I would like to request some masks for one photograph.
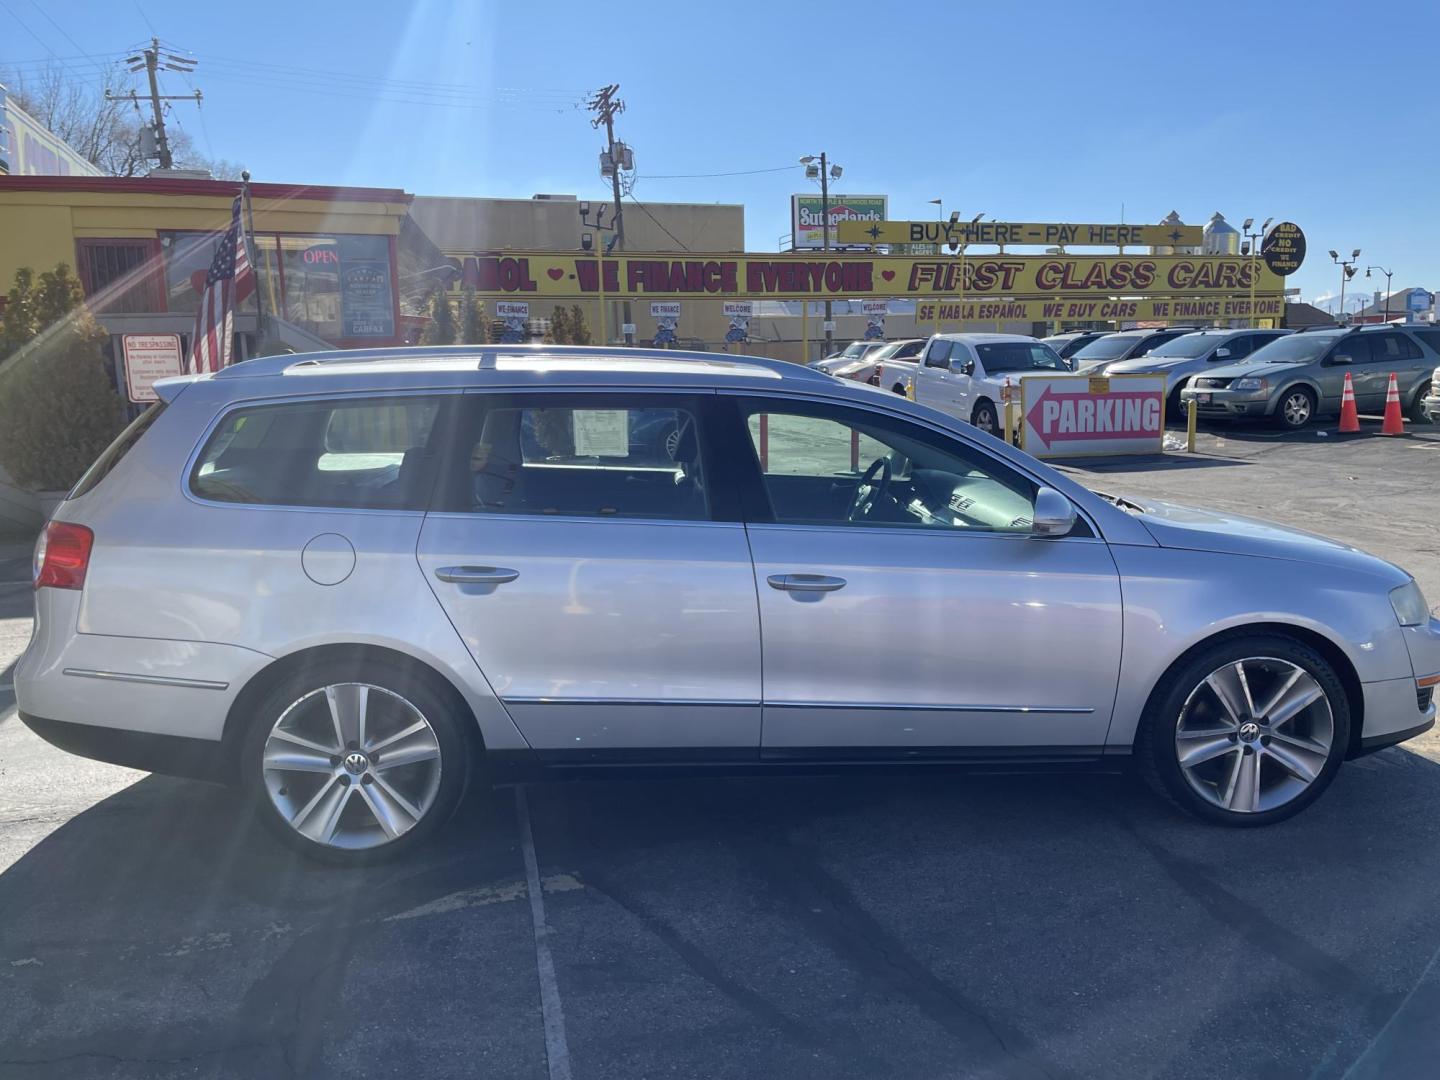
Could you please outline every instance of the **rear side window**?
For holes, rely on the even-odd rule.
[[[167,407],[166,402],[160,401],[153,404],[132,421],[113,441],[82,476],[70,493],[69,498],[78,498],[96,487],[104,478],[110,474],[160,416]]]
[[[1421,330],[1414,332],[1417,337],[1434,351],[1440,354],[1440,330]]]
[[[456,453],[436,504],[451,512],[673,520],[708,520],[710,515],[706,473],[702,462],[698,407],[692,397],[665,395],[471,395],[456,431]]]
[[[191,491],[200,497],[224,502],[366,509],[423,509],[429,496],[430,446],[443,400],[432,396],[349,400],[308,401],[237,409],[226,415],[205,446],[190,480]]]
[[[1380,361],[1410,360],[1419,358],[1423,355],[1417,344],[1404,334],[1396,333],[1382,333],[1373,336],[1373,359]]]

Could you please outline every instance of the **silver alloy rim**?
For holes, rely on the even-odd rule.
[[[1334,737],[1334,720],[1327,694],[1313,675],[1292,662],[1272,657],[1253,657],[1228,663],[1208,675],[1189,695],[1181,711],[1174,738],[1181,771],[1191,789],[1214,806],[1236,813],[1259,813],[1282,807],[1300,795],[1318,779],[1331,755]]]
[[[1285,401],[1283,407],[1285,419],[1292,426],[1300,426],[1307,422],[1310,416],[1311,408],[1308,396],[1302,393],[1296,393],[1289,396]]]
[[[293,829],[318,844],[351,850],[377,847],[404,835],[426,816],[438,796],[441,773],[441,749],[434,729],[415,704],[385,687],[353,682],[333,684],[308,693],[287,707],[271,729],[263,750],[263,779],[273,806]]]
[[[994,419],[993,414],[989,409],[981,409],[977,410],[975,418],[975,426],[988,434],[993,434],[996,427],[996,423]]]

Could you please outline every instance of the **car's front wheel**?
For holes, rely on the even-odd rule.
[[[975,407],[972,413],[971,424],[980,430],[993,436],[999,436],[999,425],[995,407],[990,401],[982,400]]]
[[[470,760],[459,702],[421,674],[396,664],[324,661],[281,681],[266,694],[254,713],[241,746],[241,774],[246,793],[260,817],[282,841],[312,857],[331,862],[361,864],[395,856],[423,842],[451,816],[467,787]]]
[[[1350,738],[1350,713],[1344,688],[1331,665],[1313,649],[1291,638],[1262,635],[1227,639],[1199,653],[1173,673],[1151,698],[1136,744],[1140,770],[1155,788],[1190,813],[1207,820],[1234,826],[1258,826],[1282,820],[1300,811],[1323,792],[1343,760]]]
[[[1304,428],[1315,415],[1316,401],[1312,392],[1302,386],[1285,391],[1277,406],[1274,415],[1279,424],[1286,429],[1297,430]]]

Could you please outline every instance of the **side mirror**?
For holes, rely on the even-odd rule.
[[[968,359],[962,362],[952,361],[951,367],[953,371],[963,375],[969,376],[973,375],[975,368],[975,364],[973,360]]]
[[[1232,354],[1229,348],[1222,347],[1215,350],[1214,359],[1218,360],[1229,358]]]
[[[1354,363],[1353,357],[1349,354],[1337,353],[1328,358],[1325,362],[1327,366],[1332,366],[1349,365]]]
[[[1062,537],[1071,533],[1077,518],[1077,511],[1073,503],[1063,493],[1048,487],[1041,487],[1037,492],[1032,520],[1032,535],[1039,537]]]

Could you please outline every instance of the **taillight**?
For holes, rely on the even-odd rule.
[[[86,527],[70,523],[53,521],[48,523],[37,546],[34,588],[52,587],[66,589],[79,589],[83,587],[93,544],[93,531]]]

